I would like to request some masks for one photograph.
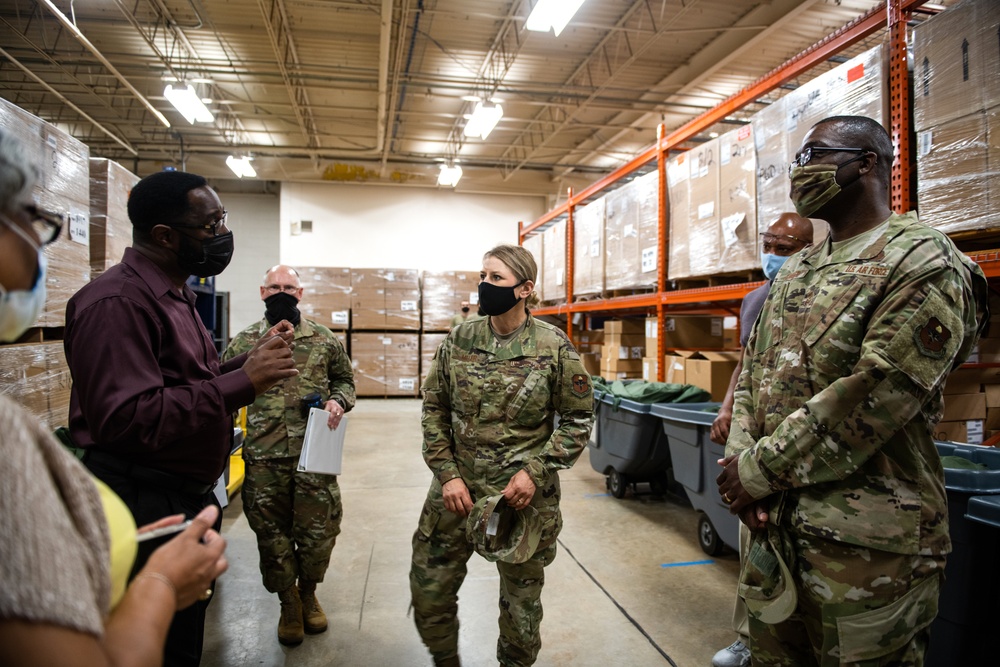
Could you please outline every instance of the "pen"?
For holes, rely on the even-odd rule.
[[[158,528],[138,534],[136,538],[137,542],[142,542],[181,532],[191,525],[192,520],[188,520],[178,524]]]

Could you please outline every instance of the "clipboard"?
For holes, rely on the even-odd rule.
[[[297,471],[324,474],[341,475],[343,447],[347,423],[347,415],[343,416],[337,428],[333,430],[328,428],[327,423],[330,413],[324,410],[311,407],[304,436],[302,449],[300,454]]]

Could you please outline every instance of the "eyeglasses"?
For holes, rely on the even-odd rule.
[[[852,147],[836,147],[810,146],[797,154],[789,166],[789,174],[796,166],[804,167],[809,164],[817,152],[840,152],[867,153],[872,152],[867,149]]]
[[[188,225],[175,224],[170,226],[175,228],[194,229],[199,229],[211,232],[213,236],[217,236],[219,228],[224,227],[228,227],[227,222],[228,212],[224,208],[221,218],[206,224]]]
[[[782,256],[790,256],[802,248],[799,244],[808,245],[808,241],[799,238],[792,235],[777,235],[767,232],[761,232],[759,235],[762,241],[762,247],[765,252]]]
[[[64,224],[64,216],[58,213],[52,212],[37,208],[35,205],[27,205],[24,210],[30,215],[32,228],[42,246],[48,245],[52,243],[57,239]]]
[[[279,292],[283,292],[293,294],[302,288],[296,286],[290,285],[267,285],[263,288],[268,292],[274,294]]]

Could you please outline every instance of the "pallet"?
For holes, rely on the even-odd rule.
[[[948,233],[948,235],[959,249],[964,252],[981,252],[1000,248],[1000,228],[992,228],[994,229],[976,230],[970,230]]]
[[[64,340],[64,327],[32,327],[25,332],[21,337],[16,340],[5,344],[34,344],[48,342],[59,342]]]
[[[668,282],[668,290],[684,290],[755,282],[765,280],[763,273],[760,269],[751,269],[742,271],[732,272],[701,277],[679,278]]]

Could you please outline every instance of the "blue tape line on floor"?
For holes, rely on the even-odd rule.
[[[661,568],[679,567],[684,566],[698,565],[713,564],[714,560],[708,559],[707,560],[693,561],[687,562],[673,563],[669,563],[661,564]]]
[[[585,498],[605,497],[609,497],[611,495],[608,493],[595,493],[593,494],[585,494]]]

